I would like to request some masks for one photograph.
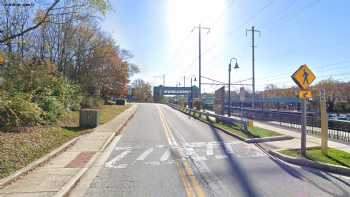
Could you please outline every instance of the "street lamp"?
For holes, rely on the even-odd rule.
[[[190,107],[192,110],[193,106],[193,87],[192,82],[195,81],[196,83],[196,77],[195,76],[191,76],[191,81],[190,79],[191,87],[191,91],[190,95],[191,93],[190,98]]]
[[[232,60],[235,60],[235,64],[234,69],[238,69],[239,67],[239,66],[237,62],[237,58],[231,58],[230,61],[228,71],[229,71],[228,86],[228,116],[231,116],[231,93],[230,89],[231,83],[231,72]]]

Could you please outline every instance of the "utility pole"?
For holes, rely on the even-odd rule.
[[[198,54],[199,62],[199,73],[198,77],[199,87],[199,95],[200,105],[201,103],[201,75],[201,31],[202,29],[207,30],[207,34],[208,33],[210,32],[210,28],[208,27],[202,27],[200,23],[199,26],[195,26],[192,31],[195,29],[198,29],[199,36],[198,34],[199,42],[199,56]]]
[[[252,93],[253,91],[252,98],[252,109],[255,109],[255,34],[256,32],[260,34],[258,35],[261,35],[261,33],[258,29],[257,31],[253,25],[251,29],[246,29],[246,37],[248,34],[248,32],[252,32]]]
[[[163,86],[165,86],[165,74],[162,75],[163,79]]]
[[[184,79],[183,85],[184,89],[186,86],[185,85],[186,79],[184,75],[183,77],[183,81]]]

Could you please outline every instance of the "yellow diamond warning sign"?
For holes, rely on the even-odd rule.
[[[291,76],[295,83],[303,90],[307,90],[311,84],[315,79],[316,77],[309,67],[307,65],[303,65]]]

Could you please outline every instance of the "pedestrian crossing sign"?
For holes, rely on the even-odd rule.
[[[316,78],[316,77],[309,67],[305,64],[301,66],[300,66],[298,70],[291,76],[294,82],[298,85],[300,89],[304,90],[308,90],[311,84]]]

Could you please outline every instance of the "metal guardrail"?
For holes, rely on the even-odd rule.
[[[245,118],[268,122],[291,128],[295,128],[299,129],[301,124],[300,112],[286,112],[267,110],[257,110],[247,109],[243,108],[242,111]],[[219,115],[207,112],[204,112],[197,110],[179,106],[174,104],[168,104],[172,107],[181,111],[185,111],[187,113],[194,113],[199,115],[194,115],[195,118],[203,117],[210,121],[221,122],[225,124],[232,125],[237,125],[242,124],[240,120],[227,117],[228,116]],[[329,123],[328,135],[330,139],[345,142],[350,142],[350,123],[346,122],[336,121],[330,120]],[[307,120],[307,133],[316,136],[320,136],[321,132],[320,125],[320,119],[319,114],[315,113],[308,113]],[[238,117],[241,115],[241,108],[237,107],[232,107],[231,114]]]
[[[227,125],[237,125],[241,124],[241,121],[236,119],[231,118],[226,116],[219,115],[211,113],[188,108],[179,106],[174,104],[168,104],[169,106],[174,108],[180,111],[182,111],[191,115],[194,114],[192,115],[196,118],[200,118],[204,117],[207,121],[213,121],[219,123],[223,123]]]

